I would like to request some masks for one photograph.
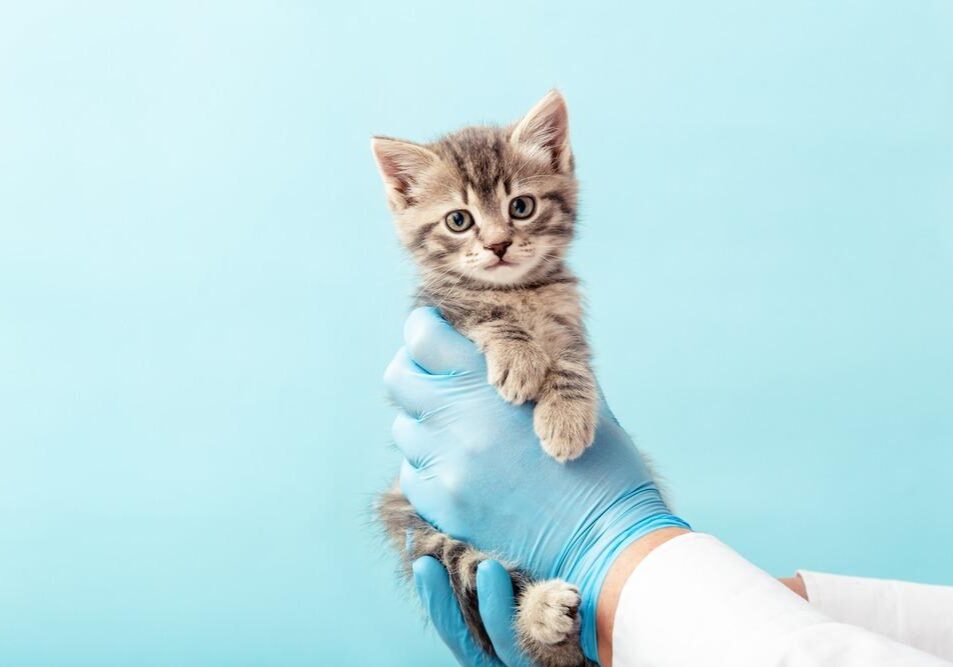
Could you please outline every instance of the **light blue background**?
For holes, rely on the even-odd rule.
[[[397,346],[413,280],[393,235],[367,139],[374,132],[425,140],[469,121],[513,121],[555,84],[567,95],[583,193],[582,227],[573,262],[586,282],[599,375],[615,411],[664,472],[679,511],[699,529],[714,532],[775,575],[798,567],[953,584],[953,5],[945,0],[876,2],[647,2],[592,5],[552,2],[407,3],[350,1],[343,3],[4,3],[0,11],[0,664],[14,666],[448,665],[449,659],[393,580],[390,558],[366,524],[369,499],[397,466],[379,376]]]

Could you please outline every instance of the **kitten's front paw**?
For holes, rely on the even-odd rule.
[[[594,400],[564,397],[558,393],[553,392],[541,397],[534,411],[534,429],[541,441],[541,445],[547,453],[558,461],[563,462],[577,458],[591,445],[594,439],[597,420],[597,406]]]
[[[550,365],[549,358],[538,344],[531,342],[509,342],[492,346],[487,352],[488,381],[496,387],[503,398],[509,402],[518,405],[537,397]]]

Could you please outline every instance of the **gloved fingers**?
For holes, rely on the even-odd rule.
[[[412,566],[415,584],[420,598],[438,634],[454,655],[461,666],[468,667],[503,667],[499,662],[484,653],[475,642],[465,623],[450,584],[449,576],[445,568],[433,557],[426,556],[416,560]]]
[[[426,486],[426,477],[418,470],[406,458],[401,462],[401,467],[398,476],[398,485],[401,492],[404,496],[411,504],[420,516],[426,520],[426,516],[422,512],[423,508],[414,503],[415,499],[420,503],[428,498],[431,492]]]
[[[532,664],[520,650],[513,624],[515,609],[514,593],[510,574],[502,564],[492,559],[480,563],[477,569],[477,592],[480,615],[495,650],[501,661],[509,667],[532,667]]]
[[[440,483],[434,483],[434,475],[425,469],[418,470],[406,459],[402,461],[398,477],[398,483],[401,492],[414,508],[418,515],[439,530],[453,534],[453,528],[460,528],[452,524],[448,526],[437,525],[433,518],[435,508],[448,507],[450,500]],[[445,513],[445,519],[452,521],[452,514]]]
[[[392,437],[395,444],[413,468],[420,468],[426,465],[429,449],[426,443],[428,436],[429,425],[404,412],[399,411],[392,425]]]
[[[449,376],[434,376],[429,374],[412,360],[406,348],[400,348],[385,371],[384,383],[389,397],[397,407],[415,417],[419,417],[441,405],[445,399],[440,397],[441,383],[453,379]]]
[[[418,472],[409,461],[405,459],[402,463],[398,476],[398,485],[401,492],[409,501],[408,490],[412,491],[418,485],[420,480]]]
[[[441,316],[436,308],[425,307],[412,310],[405,323],[404,338],[406,347],[411,358],[421,367],[431,374],[438,375],[460,374],[467,372],[484,372],[485,362],[483,356],[471,341],[459,333]]]

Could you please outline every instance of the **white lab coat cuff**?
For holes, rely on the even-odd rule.
[[[660,545],[637,566],[624,585],[616,612],[613,635],[613,663],[615,667],[652,667],[714,665],[737,667],[815,667],[833,665],[844,667],[892,665],[911,667],[948,664],[859,628],[836,623],[712,536],[690,532]]]

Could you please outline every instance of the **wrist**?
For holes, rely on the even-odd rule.
[[[779,581],[783,584],[790,590],[802,598],[808,601],[808,597],[805,582],[798,572],[793,577],[779,578]]]
[[[578,585],[581,597],[580,615],[581,619],[580,641],[583,652],[590,660],[597,660],[599,655],[598,639],[601,635],[597,628],[597,608],[607,575],[621,555],[629,550],[634,543],[650,544],[652,542],[641,542],[645,537],[666,529],[685,530],[691,528],[684,521],[669,512],[653,484],[649,483],[619,499],[573,538],[558,561],[553,575]]]
[[[644,534],[627,544],[609,564],[596,595],[593,641],[597,641],[598,662],[605,667],[609,667],[612,662],[612,636],[616,611],[622,590],[628,578],[649,553],[666,542],[678,536],[691,532],[689,528],[676,525],[669,525]],[[596,658],[587,652],[587,657]]]

